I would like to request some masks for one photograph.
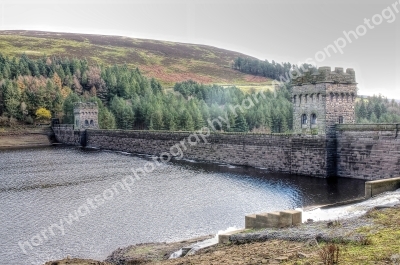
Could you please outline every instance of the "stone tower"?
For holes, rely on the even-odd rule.
[[[353,69],[347,69],[345,73],[342,68],[337,67],[333,72],[330,67],[321,67],[319,68],[306,71],[300,76],[295,76],[292,80],[293,88],[292,92],[293,112],[293,127],[294,133],[301,134],[317,134],[325,137],[325,142],[326,176],[337,176],[336,155],[337,150],[336,141],[336,135],[335,124],[350,124],[355,122],[355,101],[357,93],[357,84],[355,78],[355,73]]]
[[[74,108],[74,126],[75,130],[88,129],[88,128],[97,129],[99,128],[98,123],[98,107],[96,102],[90,102],[86,103],[78,102],[80,103],[75,103]]]
[[[354,106],[357,93],[357,84],[355,80],[355,73],[353,69],[347,69],[345,73],[342,68],[336,67],[332,73],[330,67],[322,67],[305,72],[300,76],[295,76],[292,80],[293,88],[292,92],[293,110],[293,127],[294,133],[303,134],[313,134],[328,135],[334,132],[335,124],[346,123],[344,124],[355,123],[355,110]]]

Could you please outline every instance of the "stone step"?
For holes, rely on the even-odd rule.
[[[302,212],[295,210],[286,210],[284,211],[280,211],[246,215],[245,218],[245,228],[248,229],[274,228],[288,227],[293,225],[302,224]]]

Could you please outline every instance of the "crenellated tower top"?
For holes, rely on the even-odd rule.
[[[357,86],[354,69],[348,68],[345,73],[342,67],[337,67],[332,72],[330,67],[319,67],[318,69],[314,68],[307,71],[300,75],[293,73],[294,77],[292,80],[293,120],[293,129],[295,133],[304,134],[319,134],[326,135],[333,134],[335,124],[344,123],[355,123],[355,115],[354,106],[357,93]]]
[[[356,84],[355,71],[351,68],[347,68],[345,73],[343,68],[337,66],[333,72],[330,67],[323,66],[325,67],[313,68],[306,70],[300,75],[296,72],[292,72],[293,76],[292,81],[292,85],[299,86],[307,84],[327,83],[342,84]]]

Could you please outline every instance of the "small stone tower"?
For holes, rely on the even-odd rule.
[[[80,103],[75,103],[74,108],[74,126],[75,130],[88,129],[88,128],[97,129],[99,128],[98,123],[98,107],[96,102],[90,102],[86,103],[78,102]]]
[[[350,124],[355,122],[355,101],[357,93],[357,84],[355,78],[355,73],[353,69],[347,69],[345,73],[342,68],[336,67],[332,73],[330,67],[321,67],[319,68],[306,71],[300,76],[295,76],[292,80],[293,88],[292,92],[293,110],[293,127],[294,133],[303,134],[314,134],[327,135],[334,134],[335,128],[335,124],[345,123]]]

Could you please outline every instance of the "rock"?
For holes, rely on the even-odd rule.
[[[309,256],[310,255],[300,252],[297,254],[298,258],[308,258]]]
[[[318,246],[318,243],[316,239],[314,238],[312,239],[310,239],[306,241],[305,245],[308,246]]]
[[[276,257],[275,260],[281,262],[289,260],[288,259],[288,257],[284,256],[279,256],[281,257]]]

